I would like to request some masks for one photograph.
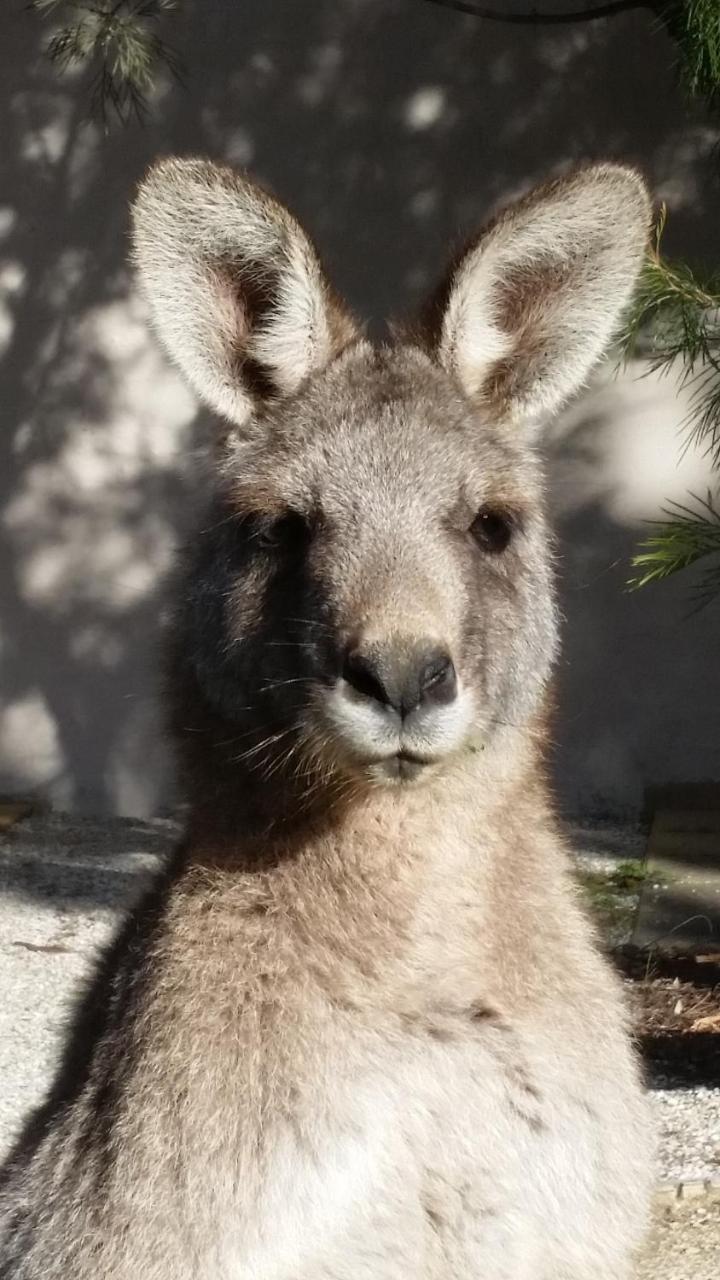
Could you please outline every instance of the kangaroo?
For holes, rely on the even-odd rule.
[[[650,217],[647,191],[635,171],[612,163],[588,167],[538,189],[505,209],[459,256],[419,320],[373,347],[327,282],[312,243],[286,209],[247,177],[198,159],[166,159],[145,177],[133,206],[134,259],[161,343],[220,421],[208,512],[189,546],[168,655],[169,717],[189,806],[184,839],[104,955],[78,1010],[49,1098],[29,1120],[2,1173],[0,1275],[5,1280],[620,1280],[628,1275],[646,1215],[652,1142],[620,992],[579,904],[545,772],[549,692],[556,647],[552,540],[544,518],[538,425],[576,391],[607,346],[639,271]]]

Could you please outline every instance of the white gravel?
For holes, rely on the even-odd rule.
[[[697,1182],[720,1178],[720,1089],[701,1086],[685,1089],[654,1089],[650,1095],[659,1136],[658,1175],[662,1180],[670,1182]]]
[[[0,837],[0,1157],[28,1108],[41,1099],[56,1060],[68,1005],[97,950],[116,925],[119,915],[136,897],[175,839],[178,825],[171,821],[97,820],[64,815],[44,814],[25,819]],[[695,1087],[683,1089],[657,1089],[650,1095],[659,1133],[658,1179],[664,1181],[694,1181],[720,1177],[720,1088]],[[585,822],[571,827],[571,838],[582,858],[603,863],[642,856],[643,837],[635,828]]]

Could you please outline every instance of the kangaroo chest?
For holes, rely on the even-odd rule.
[[[534,1258],[550,1208],[574,1194],[570,1179],[548,1199],[543,1168],[563,1168],[564,1148],[591,1148],[587,1117],[550,1114],[531,1048],[516,1031],[475,1008],[460,1014],[375,1014],[336,1006],[290,974],[286,984],[269,989],[265,1003],[242,999],[218,1021],[219,984],[208,991],[204,1014],[190,1020],[179,1012],[145,1070],[154,1092],[135,1113],[153,1116],[150,1134],[163,1130],[162,1151],[172,1155],[172,1165],[159,1172],[156,1152],[147,1149],[147,1133],[138,1129],[124,1151],[144,1149],[143,1160],[125,1166],[130,1178],[144,1165],[175,1200],[181,1229],[208,1280],[302,1280],[336,1279],[403,1280],[410,1274],[430,1280],[475,1279],[480,1259],[497,1250],[509,1267],[492,1275],[520,1276],[516,1254]],[[185,1163],[178,1182],[177,1152]]]

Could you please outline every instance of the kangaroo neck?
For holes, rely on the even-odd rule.
[[[186,847],[194,860],[243,869],[265,869],[300,857],[327,857],[332,849],[341,860],[387,861],[388,851],[417,860],[433,856],[433,850],[449,841],[458,847],[468,842],[475,848],[484,830],[495,824],[499,812],[520,807],[544,812],[547,807],[546,788],[531,734],[516,734],[494,742],[487,750],[465,754],[424,780],[375,788],[357,785],[319,787],[308,801],[280,784],[241,777],[231,792],[197,797],[189,810]]]

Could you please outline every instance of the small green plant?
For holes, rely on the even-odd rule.
[[[619,863],[610,874],[609,883],[618,891],[636,891],[641,888],[648,875],[647,867],[644,862],[637,860],[627,860]]]
[[[577,878],[589,910],[606,942],[612,946],[624,944],[631,933],[637,910],[639,895],[648,875],[644,862],[635,860],[626,860],[609,869],[580,865],[577,870]]]

